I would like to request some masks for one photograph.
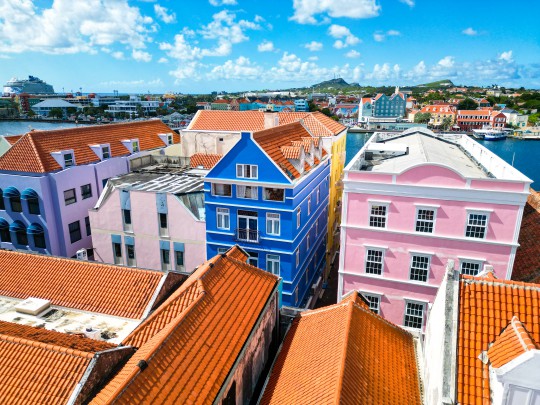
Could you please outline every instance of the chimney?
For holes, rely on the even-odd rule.
[[[272,128],[279,125],[279,117],[277,113],[273,112],[264,112],[264,128],[267,129]]]

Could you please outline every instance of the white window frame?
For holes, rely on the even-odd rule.
[[[467,214],[464,234],[466,238],[473,240],[485,240],[487,237],[488,230],[491,212],[490,211],[471,209],[467,209]],[[467,236],[467,229],[469,225],[470,215],[482,215],[486,216],[485,232],[482,238],[471,236]],[[470,225],[473,226],[479,226],[477,225]]]
[[[364,269],[364,273],[369,275],[378,276],[383,276],[384,274],[384,262],[386,249],[380,247],[366,246],[365,249]],[[380,274],[372,273],[367,271],[368,258],[369,252],[370,250],[383,252],[382,253],[381,262],[381,272]],[[374,263],[376,262],[371,262]]]
[[[300,251],[298,247],[295,252],[296,268],[298,268],[300,263]]]
[[[285,189],[283,189],[276,187],[263,187],[262,194],[262,199],[265,201],[284,202],[285,200]],[[268,189],[278,189],[283,191],[283,199],[279,200],[277,200],[266,198],[266,190]]]
[[[221,248],[217,248],[217,254],[222,254],[227,252],[228,250],[228,248],[220,247]]]
[[[388,217],[389,207],[390,203],[386,202],[381,202],[371,201],[373,202],[369,202],[368,222],[368,226],[369,228],[378,229],[387,229],[388,225]],[[378,215],[372,215],[372,210],[374,206],[381,207],[385,207],[384,223],[384,227],[376,226],[372,226],[371,224],[371,220],[372,216],[375,218],[383,218],[382,216]]]
[[[71,167],[75,165],[75,161],[74,154],[71,150],[70,152],[66,152],[62,153],[63,158],[64,162],[64,168],[66,168]],[[69,160],[66,159],[66,155],[71,155],[71,159],[69,165],[68,162]]]
[[[275,275],[279,277],[280,275],[280,255],[268,254],[266,256],[266,270]]]
[[[379,315],[380,315],[380,306],[381,302],[382,294],[377,294],[369,292],[361,292],[362,295],[368,302],[369,309],[373,312]],[[371,302],[369,298],[373,298],[377,299],[377,306],[376,310],[372,307]]]
[[[430,273],[431,267],[431,256],[433,256],[429,254],[412,252],[410,253],[409,276],[409,280],[415,282],[423,283],[427,283],[429,280]],[[421,280],[416,280],[412,278],[413,265],[415,256],[416,257],[428,258],[427,259],[427,269],[426,279],[425,281]]]
[[[244,164],[236,164],[236,176],[237,178],[258,179],[258,165]],[[248,165],[250,169],[249,171],[250,177],[246,176],[246,167],[248,167]],[[254,177],[253,172],[255,172],[255,176]]]
[[[296,210],[297,224],[297,229],[299,229],[301,225],[301,209],[299,206]]]
[[[318,205],[320,202],[320,186],[319,186],[316,191],[316,204]]]
[[[123,265],[124,261],[123,258],[123,254],[122,243],[120,242],[112,242],[113,260],[114,264],[119,265]],[[116,256],[115,245],[119,245],[120,249],[120,256]]]
[[[311,195],[309,195],[307,201],[307,213],[309,217],[311,214]]]
[[[135,249],[135,245],[125,244],[126,264],[126,266],[131,267],[136,267],[137,265],[136,253]],[[133,259],[130,259],[129,256],[129,247],[132,247],[133,249]]]
[[[170,270],[172,269],[171,262],[171,252],[170,248],[168,249],[167,249],[160,248],[160,254],[161,268],[163,271]],[[167,251],[168,253],[168,263],[165,263],[164,258],[164,251]]]
[[[136,153],[140,152],[140,148],[139,141],[138,139],[132,139],[131,141],[132,153]]]
[[[172,133],[168,133],[167,136],[167,143],[168,145],[172,145],[173,143],[173,135]]]
[[[111,158],[112,157],[111,152],[110,144],[103,144],[99,146],[101,147],[100,148],[102,160],[107,160]],[[107,149],[108,157],[105,157],[104,149]]]
[[[236,185],[236,196],[237,198],[254,200],[258,200],[258,189],[260,189],[256,186],[248,185]],[[250,196],[246,196],[247,192],[247,188],[251,189],[250,190]],[[243,188],[243,193],[242,191]]]
[[[463,273],[463,267],[464,263],[478,264],[479,268],[478,269],[478,273],[482,272],[483,266],[485,261],[483,260],[475,259],[463,258],[459,258],[459,270],[460,274],[466,274],[468,273]]]
[[[310,247],[310,235],[309,232],[306,236],[306,241],[307,251],[309,251]]]
[[[227,183],[211,183],[211,195],[214,196],[228,198],[232,198],[232,185]],[[226,195],[218,194],[215,193],[215,186],[218,186],[216,185],[230,186],[231,190],[230,195]]]
[[[216,228],[219,229],[226,230],[230,230],[230,210],[231,209],[218,207],[217,209],[216,207]],[[225,218],[227,218],[228,226],[229,227],[225,227]],[[220,217],[221,219],[222,226],[220,226]]]
[[[269,212],[267,213],[266,214],[266,233],[269,235],[276,236],[280,236],[281,226],[281,222],[280,213]],[[278,232],[274,232],[276,227],[275,223],[277,223],[277,228]],[[270,227],[268,226],[271,221],[271,225]]]
[[[439,207],[427,206],[417,206],[416,209],[415,220],[414,229],[415,233],[424,234],[434,234],[436,229],[437,209]],[[423,222],[432,223],[432,231],[430,232],[424,232],[417,230],[418,224],[419,221]],[[419,214],[421,210],[428,210],[433,211],[433,219],[432,221],[424,219],[419,219]]]
[[[425,324],[426,316],[427,304],[426,302],[407,299],[405,299],[405,303],[403,319],[403,325],[404,327],[416,330],[423,330]],[[420,305],[423,307],[422,316],[422,320],[420,328],[418,328],[411,326],[407,326],[406,324],[407,312],[407,308],[408,304],[415,304]]]

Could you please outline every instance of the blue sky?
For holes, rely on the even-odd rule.
[[[57,91],[75,91],[82,87],[83,92],[167,92],[198,93],[225,90],[275,89],[309,85],[338,76],[363,85],[408,85],[449,78],[457,84],[476,85],[496,84],[510,86],[540,88],[540,29],[537,20],[540,10],[540,2],[527,0],[504,1],[462,0],[443,1],[431,0],[190,0],[0,0],[0,81],[34,74],[53,85]]]

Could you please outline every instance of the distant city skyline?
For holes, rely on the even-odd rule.
[[[12,77],[38,76],[55,87],[55,91],[111,92],[115,90],[130,93],[162,92],[205,93],[213,91],[241,91],[301,87],[337,77],[364,85],[412,85],[450,78],[456,85],[498,85],[512,87],[540,88],[540,44],[536,18],[540,11],[540,3],[520,0],[509,3],[458,0],[451,3],[417,0],[277,0],[271,3],[248,0],[200,0],[196,1],[146,0],[89,0],[84,2],[68,0],[0,0],[0,79],[3,83]]]

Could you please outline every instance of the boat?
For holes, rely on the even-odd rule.
[[[484,138],[482,139],[487,140],[494,141],[503,140],[507,138],[507,133],[501,130],[488,127],[485,127],[481,129],[473,129],[473,132],[476,138]]]
[[[28,79],[21,79],[13,78],[8,81],[3,87],[3,93],[7,95],[26,93],[33,94],[54,94],[54,90],[53,87],[37,77],[33,76],[29,76]]]

